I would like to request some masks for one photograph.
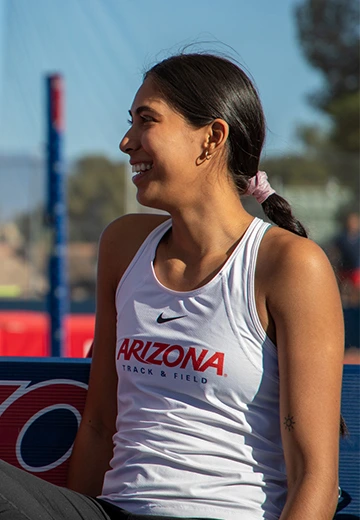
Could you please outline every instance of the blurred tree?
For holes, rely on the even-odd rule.
[[[325,82],[324,87],[321,92],[311,97],[313,104],[322,110],[331,115],[333,103],[349,95],[359,92],[359,17],[360,5],[358,0],[304,0],[295,7],[295,12],[298,34],[302,49],[310,64],[322,72]]]
[[[92,297],[95,289],[94,280],[94,275],[96,259],[96,245],[103,229],[114,219],[124,213],[125,199],[126,164],[116,163],[102,156],[85,156],[76,161],[67,180],[68,228],[69,243],[68,252],[68,271],[71,294],[72,298],[81,299]],[[17,249],[16,253],[28,261],[35,271],[45,279],[47,277],[49,249],[52,245],[50,233],[46,222],[43,204],[39,204],[30,211],[17,215],[14,222],[21,235],[22,243]]]
[[[329,107],[329,113],[335,123],[332,132],[332,140],[339,148],[348,153],[358,153],[360,144],[360,126],[359,122],[360,114],[359,112],[360,98],[359,92],[349,94],[345,95],[341,98],[334,100]]]
[[[309,98],[311,104],[328,116],[330,123],[329,128],[323,129],[305,126],[298,128],[297,135],[305,151],[300,155],[296,154],[286,157],[276,157],[263,161],[264,166],[285,183],[294,184],[323,184],[330,178],[337,178],[341,184],[349,186],[357,199],[359,191],[360,110],[360,97],[359,93],[360,77],[359,44],[360,40],[359,23],[360,3],[356,0],[302,0],[295,8],[295,17],[299,41],[305,56],[311,65],[320,71],[324,81],[321,91],[311,94]]]
[[[104,227],[115,218],[124,213],[125,197],[125,184],[126,166],[121,163],[115,163],[102,156],[86,156],[77,161],[68,180],[69,241],[97,242]]]
[[[104,227],[114,219],[124,213],[125,199],[125,184],[126,166],[122,163],[116,163],[103,156],[84,156],[74,163],[72,170],[67,180],[68,225],[70,241],[91,242],[97,242]],[[15,222],[23,238],[27,241],[37,242],[39,239],[42,243],[47,235],[47,230],[44,218],[44,204],[39,204],[29,212],[20,213],[16,218]]]
[[[325,164],[316,157],[314,158],[305,154],[293,154],[284,156],[276,156],[265,158],[261,163],[261,169],[266,171],[271,172],[271,178],[276,180],[280,185],[297,186],[323,186],[327,181],[329,177],[329,173]]]
[[[359,157],[358,153],[347,152],[336,147],[329,138],[328,131],[316,126],[299,126],[297,129],[297,137],[302,145],[302,152],[284,156],[276,156],[264,158],[261,163],[261,169],[271,173],[272,178],[277,178],[280,183],[284,185],[311,186],[324,186],[331,179],[336,180],[342,185],[351,188],[355,200],[357,199],[359,190]]]

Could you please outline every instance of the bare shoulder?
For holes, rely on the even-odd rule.
[[[264,237],[260,248],[257,269],[257,275],[259,284],[263,289],[266,299],[270,302],[275,300],[285,306],[290,299],[301,301],[307,294],[309,299],[313,296],[322,294],[323,296],[338,299],[338,287],[333,269],[325,253],[320,246],[310,239],[298,236],[288,231],[274,227],[269,230]]]
[[[167,215],[147,214],[126,214],[113,221],[103,230],[100,241],[111,242],[113,246],[116,242],[118,244],[122,241],[126,241],[127,247],[138,247],[145,239],[151,231],[152,231],[163,222],[171,217]]]
[[[99,257],[104,259],[110,271],[114,273],[116,278],[119,280],[143,242],[152,231],[163,222],[171,217],[167,215],[147,214],[127,214],[116,219],[109,224],[104,230],[100,238],[99,249]]]
[[[270,272],[273,277],[283,277],[290,273],[293,278],[296,275],[316,273],[323,270],[332,272],[332,268],[328,259],[325,253],[320,246],[310,239],[302,237],[281,228],[272,227],[265,235],[260,248],[259,255],[259,269],[267,276]]]

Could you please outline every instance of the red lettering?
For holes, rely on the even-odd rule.
[[[199,354],[195,347],[190,347],[186,350],[180,345],[171,345],[166,343],[147,341],[145,342],[139,339],[133,339],[130,345],[130,338],[125,338],[120,347],[117,356],[118,361],[122,355],[125,361],[129,361],[132,357],[136,360],[142,363],[158,365],[164,365],[168,367],[180,366],[181,369],[185,369],[190,363],[195,371],[204,372],[210,368],[214,368],[219,376],[223,376],[224,366],[224,353],[220,352],[216,352],[207,359],[206,358],[209,353],[208,349],[202,349]]]
[[[217,352],[211,356],[199,369],[199,371],[203,372],[209,368],[210,367],[216,368],[217,375],[223,375],[224,355],[224,353],[218,352]]]
[[[142,353],[143,363],[144,361],[144,360],[151,345],[152,345],[152,341],[147,341]]]
[[[127,338],[125,338],[122,344],[119,349],[118,355],[117,356],[117,360],[120,359],[121,354],[125,355],[124,356],[124,359],[128,360],[129,358],[127,357],[128,353],[129,343],[129,339]]]
[[[142,340],[136,339],[137,340],[133,340],[128,353],[128,357],[124,359],[128,360],[130,359],[132,355],[140,362],[144,362],[143,358],[137,353],[142,350],[144,346],[144,342]]]
[[[164,364],[168,367],[173,367],[179,365],[182,360],[184,356],[184,348],[179,345],[175,345],[171,346],[164,352],[163,359]],[[169,360],[169,356],[173,351],[178,351],[178,356],[172,361]]]
[[[191,359],[193,367],[196,371],[199,371],[205,357],[208,352],[208,350],[206,349],[202,349],[201,353],[200,353],[198,358],[196,358],[196,350],[194,347],[190,347],[187,352],[181,365],[180,364],[180,368],[186,368],[187,365],[190,359]]]
[[[163,360],[161,359],[156,359],[156,356],[158,356],[163,353],[166,348],[170,346],[168,344],[156,342],[152,345],[155,349],[155,351],[150,354],[146,361],[148,363],[159,365],[161,365]]]

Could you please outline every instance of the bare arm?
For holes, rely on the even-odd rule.
[[[272,285],[267,300],[269,310],[275,324],[280,376],[280,417],[288,483],[288,497],[280,520],[332,520],[337,502],[339,426],[342,370],[344,347],[342,310],[337,286],[332,269],[323,251],[315,244],[309,240],[297,237],[291,238],[285,236],[281,238],[276,261],[273,265]]]
[[[116,325],[115,302],[116,279],[111,265],[112,259],[110,253],[114,247],[111,229],[107,228],[100,239],[98,261],[96,319],[94,343],[89,385],[86,403],[82,419],[73,449],[68,477],[68,487],[72,489],[95,497],[101,492],[104,475],[109,466],[109,462],[112,455],[112,436],[115,431],[116,405],[116,387],[117,381],[114,362],[116,338],[115,339]]]
[[[115,432],[115,425],[117,410],[117,377],[115,363],[116,333],[116,319],[115,296],[118,283],[139,247],[151,230],[168,217],[155,215],[127,215],[110,224],[103,233],[99,245],[97,284],[96,319],[92,361],[87,399],[80,427],[74,445],[68,477],[68,487],[76,491],[95,497],[101,493],[105,473],[109,468],[109,463],[112,457],[113,449],[112,438]]]

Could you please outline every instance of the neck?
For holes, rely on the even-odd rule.
[[[168,251],[180,258],[195,262],[202,258],[221,252],[231,251],[234,245],[244,233],[253,219],[244,209],[237,194],[233,197],[227,197],[226,203],[214,200],[210,203],[206,200],[203,205],[199,203],[191,208],[178,209],[170,212],[172,217],[172,230],[167,242]]]

